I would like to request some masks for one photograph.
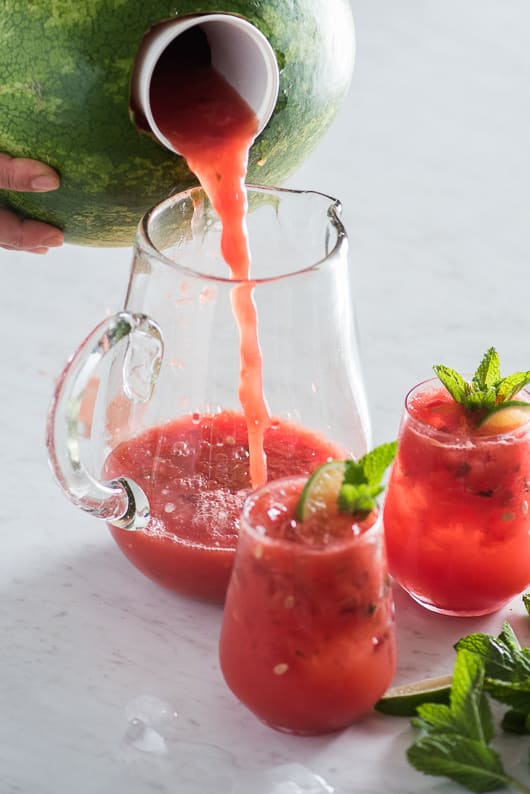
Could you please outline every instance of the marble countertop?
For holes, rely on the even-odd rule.
[[[0,559],[0,794],[221,794],[364,794],[461,791],[457,785],[418,774],[408,766],[404,752],[414,738],[410,722],[375,714],[340,734],[319,738],[295,738],[269,730],[238,704],[224,684],[216,657],[222,609],[176,597],[159,589],[128,564],[101,523],[75,509],[58,490],[49,472],[44,444],[45,419],[55,379],[73,349],[101,318],[123,306],[131,251],[65,247],[42,258],[0,250],[0,312],[4,329],[0,358],[2,378],[0,421],[0,521],[3,543]],[[396,436],[403,395],[411,385],[430,375],[432,363],[446,363],[464,371],[474,366],[488,346],[496,345],[505,371],[530,367],[528,295],[530,290],[529,145],[530,8],[525,0],[501,3],[496,0],[401,0],[352,0],[357,30],[357,66],[352,88],[343,110],[319,148],[289,183],[293,187],[318,189],[341,198],[351,241],[354,293],[376,443]],[[530,623],[519,598],[501,613],[482,619],[457,619],[429,614],[396,590],[399,662],[396,684],[450,671],[454,657],[452,643],[471,630],[496,632],[508,618],[524,643],[530,645]],[[528,781],[526,740],[501,739],[510,770]]]

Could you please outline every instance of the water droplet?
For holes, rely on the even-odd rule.
[[[125,743],[142,752],[149,753],[162,754],[167,751],[166,743],[162,735],[149,726],[142,720],[138,718],[135,718],[130,721],[124,737]]]
[[[178,441],[173,444],[171,448],[171,452],[175,457],[180,457],[188,455],[190,451],[189,446],[186,441]]]
[[[157,697],[149,695],[141,695],[128,703],[125,709],[125,716],[128,723],[123,739],[128,746],[145,753],[163,754],[167,752],[166,736],[171,736],[175,721],[178,716],[176,710],[167,703]]]
[[[211,288],[204,288],[201,292],[199,296],[199,303],[203,305],[209,303],[214,300],[215,296],[215,291]]]
[[[254,794],[333,794],[334,790],[320,775],[314,773],[302,764],[285,764],[266,771],[251,770],[239,779],[231,794],[246,794],[250,791]]]
[[[127,719],[131,720],[136,717],[155,727],[160,724],[176,718],[178,715],[176,709],[170,704],[155,696],[146,694],[141,694],[129,702],[126,707],[125,712]]]
[[[174,512],[177,506],[173,503],[169,502],[167,503],[166,503],[164,507],[164,511],[169,514],[170,513]]]
[[[267,514],[270,519],[272,523],[279,518],[283,514],[287,513],[287,509],[283,504],[277,503],[279,504],[275,504],[268,508]]]

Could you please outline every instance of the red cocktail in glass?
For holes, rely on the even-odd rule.
[[[296,734],[316,734],[338,730],[354,722],[369,710],[387,688],[394,674],[396,662],[393,603],[388,581],[381,524],[376,511],[357,524],[351,515],[342,513],[322,519],[318,515],[301,523],[296,517],[296,507],[306,478],[297,477],[271,482],[247,498],[240,522],[239,544],[226,600],[220,644],[221,669],[230,688],[245,706],[271,727]]]
[[[467,616],[487,614],[497,610],[526,587],[530,581],[530,517],[529,513],[530,461],[530,412],[516,408],[503,411],[503,428],[494,423],[477,424],[463,406],[455,401],[437,379],[416,386],[407,396],[400,431],[398,453],[391,472],[384,509],[385,533],[390,573],[423,606],[442,613]],[[530,394],[522,392],[518,400],[530,400]]]

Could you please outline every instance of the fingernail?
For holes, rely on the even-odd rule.
[[[47,175],[42,175],[34,178],[31,182],[31,189],[38,191],[44,191],[56,189],[59,186],[58,179],[55,177]]]
[[[44,239],[41,244],[42,246],[51,247],[55,247],[63,245],[64,240],[62,236],[57,234],[54,234],[49,237]]]

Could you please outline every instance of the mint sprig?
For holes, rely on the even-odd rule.
[[[463,650],[458,654],[454,669],[451,691],[450,705],[428,703],[418,707],[419,719],[414,719],[414,724],[425,731],[426,735],[417,740],[407,751],[407,757],[412,766],[423,773],[448,777],[473,791],[480,792],[491,791],[504,786],[510,780],[504,769],[499,754],[488,745],[495,734],[491,708],[484,691],[484,663],[470,652]]]
[[[412,745],[407,754],[409,762],[419,771],[431,775],[447,777],[474,792],[489,792],[510,785],[527,794],[530,789],[517,782],[507,774],[498,753],[486,744],[468,737],[451,733],[447,734],[428,735]]]
[[[408,761],[416,769],[424,774],[446,777],[474,792],[488,792],[509,786],[525,794],[530,794],[530,787],[515,778],[506,771],[501,756],[491,745],[495,732],[495,728],[490,701],[495,700],[509,707],[502,717],[501,726],[504,731],[516,734],[530,734],[530,648],[522,647],[511,625],[504,621],[500,634],[496,636],[480,633],[471,633],[457,642],[455,648],[457,654],[452,677],[449,705],[427,701],[417,707],[417,715],[412,724],[423,732],[407,750]],[[528,594],[522,598],[528,610]]]
[[[338,495],[338,503],[339,511],[353,514],[359,517],[366,516],[377,507],[377,497],[385,490],[381,482],[387,468],[393,461],[397,451],[397,440],[379,446],[370,451],[357,461],[347,461],[343,480]]]
[[[457,371],[444,365],[435,365],[433,369],[438,378],[456,402],[464,406],[467,412],[473,415],[477,422],[481,422],[491,414],[503,407],[511,405],[525,404],[512,400],[522,389],[530,383],[530,371],[517,372],[505,377],[501,376],[499,355],[493,346],[486,351],[469,384]]]

